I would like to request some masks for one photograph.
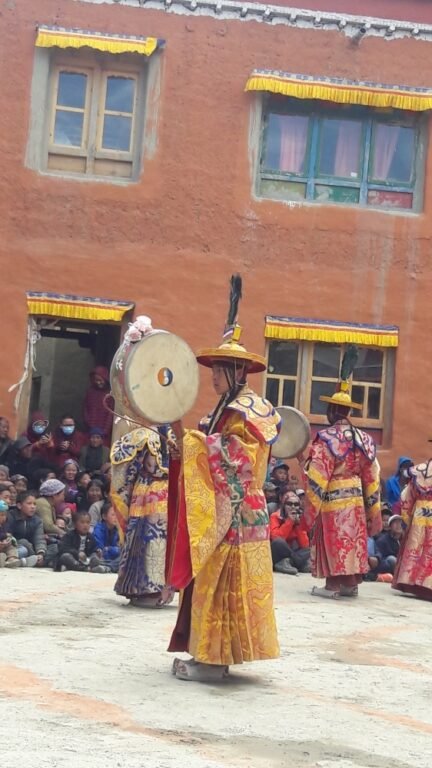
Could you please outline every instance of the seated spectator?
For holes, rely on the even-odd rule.
[[[12,475],[19,474],[29,477],[31,473],[32,467],[31,463],[32,461],[32,446],[27,437],[20,437],[15,442],[13,446],[14,450],[14,455],[10,466]]]
[[[14,484],[10,482],[9,486],[10,498],[10,508],[14,508],[16,505],[17,498],[18,494],[17,490]]]
[[[48,548],[44,534],[42,519],[36,513],[36,499],[33,491],[23,491],[18,495],[17,502],[17,508],[12,514],[10,518],[10,530],[17,542],[18,554],[22,565],[28,567],[43,566],[47,557]]]
[[[73,459],[69,459],[64,462],[63,470],[60,476],[61,481],[65,484],[65,500],[73,503],[75,500],[78,493],[78,486],[76,480],[79,469],[79,465],[77,461]]]
[[[11,505],[11,502],[12,498],[10,488],[10,483],[1,483],[0,486],[0,500],[2,500],[8,505],[8,509]]]
[[[101,480],[95,479],[89,485],[87,491],[87,501],[86,499],[87,508],[89,512],[91,520],[91,530],[92,532],[95,526],[101,519],[101,510],[106,499],[107,494],[106,493],[103,482]]]
[[[4,417],[0,417],[0,462],[4,465],[9,466],[13,456],[13,440],[9,436],[9,421]]]
[[[28,482],[27,478],[23,475],[17,474],[18,475],[14,475],[10,478],[16,489],[17,493],[21,493],[27,490],[28,486]]]
[[[10,530],[10,526],[8,522],[8,505],[4,500],[0,500],[0,568],[14,568],[20,566],[20,561],[18,555],[17,543]]]
[[[119,565],[121,552],[119,536],[115,511],[110,500],[107,500],[103,505],[101,511],[101,520],[95,525],[93,534],[98,546],[102,553],[104,564],[108,565],[113,573],[117,573]]]
[[[289,476],[289,466],[282,461],[278,461],[274,466],[271,475],[271,482],[275,484],[279,488],[288,486]]]
[[[73,526],[72,523],[73,516],[77,510],[76,504],[65,501],[57,505],[56,506],[56,525],[64,530],[71,530]]]
[[[391,507],[388,502],[383,502],[381,505],[382,527],[382,532],[389,530],[389,521],[392,516],[392,511]]]
[[[271,549],[274,571],[294,575],[298,572],[310,572],[310,549],[308,535],[301,523],[301,511],[299,497],[292,491],[288,491],[283,497],[280,509],[270,516],[270,535]]]
[[[103,465],[109,461],[109,448],[103,444],[104,435],[103,430],[98,427],[91,427],[89,434],[89,441],[87,445],[85,445],[80,454],[80,463],[83,468],[90,473],[100,470]]]
[[[5,465],[0,465],[0,483],[3,483],[9,481],[9,468]]]
[[[45,481],[41,486],[39,491],[40,495],[36,502],[36,513],[42,519],[44,532],[47,538],[50,543],[56,543],[65,531],[57,525],[56,507],[64,502],[65,486],[62,482],[56,479],[51,479]]]
[[[38,492],[43,482],[44,483],[46,480],[53,479],[57,479],[57,475],[55,469],[52,467],[45,467],[35,471],[32,476],[33,485]]]
[[[87,511],[78,511],[74,516],[73,522],[74,528],[65,535],[60,543],[56,568],[57,571],[71,570],[98,573],[107,573],[112,572],[108,565],[104,565],[102,558],[102,552],[97,543],[93,535],[89,532],[90,526],[90,517]]]
[[[86,393],[84,400],[83,416],[86,429],[90,431],[94,427],[101,429],[104,436],[106,445],[110,444],[113,420],[113,414],[107,408],[105,404],[105,399],[110,391],[110,385],[108,369],[102,366],[97,366],[90,372],[90,385]],[[107,397],[109,408],[113,408],[113,401],[112,397]]]
[[[68,459],[74,459],[78,461],[84,441],[84,436],[76,427],[74,418],[68,415],[64,415],[54,434],[54,459],[56,466],[62,468]]]
[[[278,509],[279,505],[278,500],[278,488],[274,483],[270,482],[266,482],[263,487],[263,491],[265,496],[267,505],[267,509],[269,516]]]
[[[76,504],[77,509],[84,509],[86,502],[86,496],[87,488],[90,483],[92,478],[89,473],[84,470],[78,472],[76,477],[76,481],[78,492],[73,502]]]
[[[399,552],[401,540],[403,536],[402,516],[398,515],[393,515],[389,521],[389,529],[378,536],[376,541],[376,545],[379,561],[378,572],[384,574],[393,574]]]
[[[399,501],[402,491],[409,481],[410,477],[409,474],[409,470],[414,464],[410,458],[403,456],[399,458],[396,473],[387,480],[386,487],[386,499],[393,509],[393,505]]]

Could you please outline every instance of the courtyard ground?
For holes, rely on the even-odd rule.
[[[172,656],[165,651],[176,616],[175,606],[156,611],[131,608],[112,593],[114,576],[22,570],[0,572],[0,728],[1,762],[4,768],[201,768],[424,768],[432,767],[432,605],[394,592],[385,584],[364,584],[358,600],[321,600],[310,595],[312,578],[276,575],[276,609],[281,645],[281,659],[233,668],[229,682],[207,685],[179,681],[170,675]]]

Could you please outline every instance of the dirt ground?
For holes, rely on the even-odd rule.
[[[359,600],[324,601],[310,596],[312,578],[276,575],[276,607],[281,646],[281,659],[234,667],[229,682],[207,685],[179,681],[170,675],[171,655],[165,651],[177,610],[172,606],[158,611],[132,608],[112,593],[114,576],[66,573],[55,574],[47,570],[0,571],[0,725],[1,765],[5,768],[87,768],[246,768],[429,768],[432,764],[432,605],[396,593],[386,584],[362,584]]]

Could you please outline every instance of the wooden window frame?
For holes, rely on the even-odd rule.
[[[45,154],[45,170],[53,174],[70,172],[75,176],[92,179],[115,178],[121,181],[131,181],[138,176],[141,156],[141,139],[139,125],[144,129],[144,114],[147,71],[144,63],[141,67],[132,55],[125,54],[124,60],[113,60],[113,55],[95,53],[91,55],[76,51],[69,54],[52,54],[50,61],[48,114],[46,131],[48,137]],[[82,147],[74,147],[54,144],[54,129],[57,107],[57,97],[59,77],[61,71],[85,73],[88,77],[83,126]],[[102,148],[101,144],[104,126],[106,89],[109,76],[127,77],[135,81],[133,112],[126,115],[132,119],[131,130],[131,141],[129,151]],[[74,158],[82,160],[82,168],[75,170],[68,167],[68,158],[72,163]],[[97,172],[97,166],[103,162],[111,173]],[[116,169],[121,170],[123,163],[131,170],[129,174],[116,173]],[[65,158],[65,169],[61,168],[63,158]],[[58,159],[50,162],[51,157]]]
[[[283,391],[283,382],[287,380],[296,381],[294,406],[303,412],[313,426],[319,426],[327,424],[326,414],[316,414],[310,412],[312,385],[314,381],[334,382],[336,391],[337,379],[333,379],[319,376],[312,376],[314,351],[315,342],[286,340],[286,343],[294,343],[298,345],[299,349],[297,361],[297,376],[273,373],[266,373],[264,379],[264,397],[267,389],[267,381],[272,380],[278,380],[278,405],[282,405]],[[367,406],[367,400],[369,388],[377,388],[381,390],[380,409],[380,419],[374,419],[358,417],[353,412],[353,422],[360,427],[381,432],[387,444],[390,432],[391,406],[393,398],[394,376],[394,349],[362,344],[361,348],[370,349],[376,349],[383,353],[383,366],[381,382],[370,382],[354,379],[350,387],[360,386],[364,387],[364,395],[363,404]],[[269,360],[270,343],[284,343],[285,340],[267,339],[266,348],[266,359]],[[341,349],[341,355],[345,344],[337,344]]]
[[[288,185],[285,200],[294,199],[298,202],[323,204],[323,199],[315,198],[316,188],[320,186],[358,190],[358,202],[348,201],[326,200],[324,204],[335,205],[351,205],[377,211],[390,210],[402,213],[414,213],[420,211],[421,201],[420,184],[422,175],[420,171],[422,119],[403,110],[393,110],[391,115],[384,110],[348,105],[329,106],[326,102],[306,100],[300,102],[289,97],[273,98],[267,94],[263,99],[258,175],[258,195],[266,197],[260,190],[262,182],[270,181],[296,183],[305,187],[305,197],[290,197]],[[354,180],[333,176],[318,175],[321,130],[324,120],[343,119],[362,123],[362,136],[360,150],[359,178]],[[268,117],[271,114],[276,114],[309,117],[305,162],[305,173],[301,174],[268,168],[264,165],[267,143]],[[371,176],[373,165],[374,142],[373,137],[374,127],[380,123],[412,128],[415,132],[414,148],[410,182],[374,181]],[[384,192],[407,193],[412,195],[412,206],[408,208],[389,205],[378,205],[368,201],[368,192]]]

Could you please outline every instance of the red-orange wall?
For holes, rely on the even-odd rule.
[[[132,7],[51,0],[23,4],[5,3],[0,21],[0,145],[2,164],[0,179],[0,305],[2,309],[2,363],[0,371],[0,409],[11,416],[11,398],[6,388],[21,376],[25,342],[25,290],[54,291],[135,300],[138,312],[149,314],[157,326],[177,331],[194,347],[218,341],[224,323],[229,275],[236,269],[244,275],[244,298],[241,313],[248,348],[264,351],[263,319],[266,312],[357,322],[396,323],[402,330],[398,353],[392,450],[382,455],[387,466],[400,451],[420,459],[430,451],[426,440],[432,435],[429,402],[431,370],[431,188],[432,150],[427,153],[424,213],[405,215],[331,206],[289,207],[279,203],[253,200],[248,154],[249,111],[253,95],[243,91],[252,68],[264,68],[429,87],[432,81],[432,42],[367,38],[356,47],[341,33],[172,14]],[[128,34],[151,34],[165,39],[157,150],[153,158],[145,158],[145,172],[139,183],[124,186],[68,180],[41,175],[25,167],[35,30],[38,23]],[[206,385],[195,412],[208,409],[214,397]]]

